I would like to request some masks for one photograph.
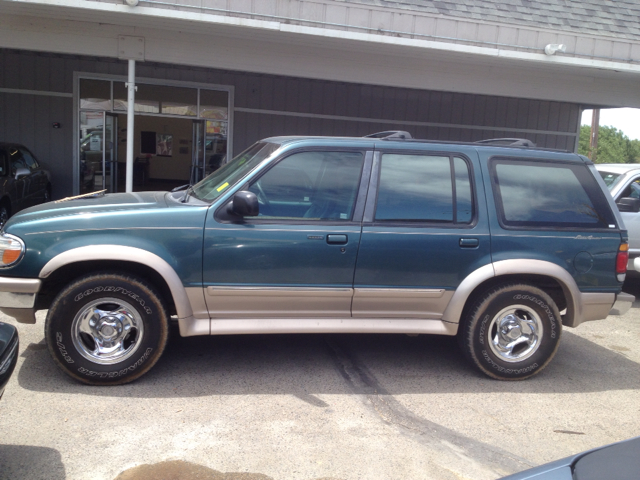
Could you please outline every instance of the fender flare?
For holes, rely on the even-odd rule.
[[[39,274],[39,278],[46,278],[58,269],[66,265],[83,261],[104,260],[110,260],[117,259],[142,264],[156,271],[166,282],[171,292],[179,319],[186,319],[193,318],[193,312],[185,289],[175,270],[163,259],[154,253],[138,248],[119,245],[103,244],[105,245],[90,245],[71,249],[57,255],[47,262]]]
[[[567,320],[570,326],[574,323],[574,319],[581,319],[583,315],[583,306],[580,300],[582,295],[575,281],[569,272],[557,264],[548,261],[531,259],[512,259],[503,260],[485,265],[472,272],[460,283],[443,314],[442,320],[453,323],[459,323],[465,305],[470,295],[480,284],[489,279],[506,275],[523,274],[546,276],[555,279],[561,286],[567,299]]]

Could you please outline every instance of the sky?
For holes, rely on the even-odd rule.
[[[640,140],[640,109],[628,108],[618,108],[616,109],[600,109],[600,126],[612,126],[623,132],[630,140]],[[582,125],[591,125],[592,115],[592,110],[584,110],[582,117]]]

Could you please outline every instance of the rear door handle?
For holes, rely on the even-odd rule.
[[[479,246],[479,239],[475,238],[460,238],[459,242],[459,246],[463,248],[474,248]]]
[[[348,240],[348,239],[347,235],[341,234],[328,234],[327,236],[327,240],[326,240],[328,244],[347,244]]]

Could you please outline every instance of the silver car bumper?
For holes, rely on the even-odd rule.
[[[0,311],[14,318],[21,323],[35,323],[35,313],[34,309],[36,297],[41,287],[41,280],[37,279],[26,279],[7,277],[0,277]]]

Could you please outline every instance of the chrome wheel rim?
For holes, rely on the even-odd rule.
[[[492,320],[488,330],[488,342],[493,353],[502,360],[510,363],[522,361],[530,357],[538,350],[543,333],[543,326],[539,315],[529,307],[522,305],[512,305],[500,311]]]
[[[140,345],[144,335],[144,327],[141,316],[135,308],[127,302],[116,298],[101,298],[86,305],[75,317],[72,324],[72,341],[78,352],[86,359],[94,363],[105,365],[111,365],[122,361],[133,355]]]

